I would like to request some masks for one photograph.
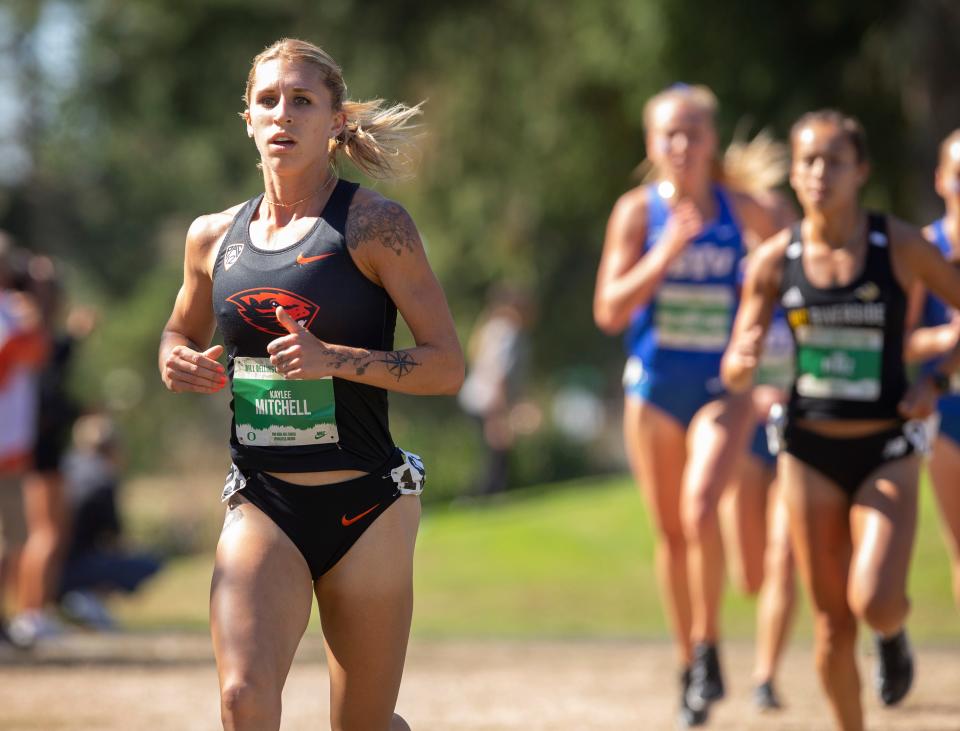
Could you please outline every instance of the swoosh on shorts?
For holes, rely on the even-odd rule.
[[[378,503],[365,511],[349,519],[345,513],[341,519],[341,524],[345,527],[349,527],[379,507],[380,503]]]

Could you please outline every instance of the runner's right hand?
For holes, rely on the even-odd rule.
[[[201,353],[185,345],[177,345],[171,349],[164,362],[162,377],[164,385],[173,392],[216,393],[224,387],[227,381],[224,368],[216,359],[223,353],[223,345],[215,345]]]
[[[703,231],[704,225],[703,218],[698,208],[690,199],[685,198],[680,200],[672,210],[670,217],[663,231],[661,245],[666,247],[673,256],[677,256],[685,249],[687,245]]]
[[[752,384],[753,373],[759,363],[763,348],[764,328],[758,324],[754,325],[732,337],[723,357],[724,364],[722,369],[724,385],[732,392],[743,392]]]

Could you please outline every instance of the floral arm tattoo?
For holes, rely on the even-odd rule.
[[[356,375],[363,375],[370,364],[379,362],[384,363],[389,373],[399,381],[405,376],[410,374],[414,368],[421,365],[409,352],[401,351],[392,351],[384,353],[369,353],[358,356],[339,353],[333,353],[329,356],[328,365],[336,370],[354,368]]]
[[[415,225],[406,210],[395,202],[380,197],[351,209],[351,216],[347,230],[347,244],[354,252],[362,245],[377,244],[392,251],[396,256],[401,256],[404,252],[413,253],[420,240]],[[362,355],[332,354],[328,364],[336,370],[354,368],[356,375],[363,375],[370,363],[384,363],[387,371],[399,381],[421,365],[408,351],[391,351],[383,353],[366,353]]]
[[[400,256],[404,251],[413,252],[415,243],[419,241],[419,236],[411,218],[404,208],[395,202],[383,199],[378,199],[360,206],[353,210],[347,233],[347,245],[355,251],[364,243],[377,243]]]

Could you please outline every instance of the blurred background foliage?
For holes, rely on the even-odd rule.
[[[427,103],[418,177],[379,189],[407,206],[417,222],[465,342],[491,285],[507,281],[533,292],[538,311],[529,394],[546,415],[544,428],[521,441],[512,470],[517,485],[618,468],[620,344],[597,333],[591,318],[592,290],[607,214],[643,156],[642,105],[651,94],[677,80],[709,84],[721,99],[721,139],[728,140],[741,121],[784,137],[792,120],[806,110],[834,105],[862,118],[873,144],[874,171],[867,202],[921,223],[940,214],[931,184],[937,142],[960,122],[960,89],[955,82],[960,60],[960,13],[954,0],[818,0],[786,4],[752,0],[566,0],[554,3],[466,0],[399,3],[376,0],[271,0],[6,0],[0,9],[0,222],[28,248],[55,255],[64,267],[72,302],[98,306],[103,322],[81,353],[73,387],[88,405],[106,405],[120,415],[134,469],[155,471],[187,466],[225,467],[226,400],[167,395],[156,376],[156,342],[179,286],[184,232],[194,217],[252,197],[261,187],[255,152],[238,119],[250,59],[281,36],[301,36],[322,45],[341,63],[352,97]],[[452,399],[394,397],[392,418],[398,442],[429,457],[433,498],[451,497],[469,484],[479,460],[477,431]],[[550,421],[552,395],[570,385],[594,394],[610,407],[604,428],[589,442],[567,438]]]

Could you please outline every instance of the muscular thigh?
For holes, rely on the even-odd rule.
[[[761,461],[751,454],[741,455],[737,472],[720,503],[720,516],[724,547],[731,575],[740,590],[750,592],[758,590],[763,573],[763,561],[767,536],[768,496],[773,475]]]
[[[944,524],[948,531],[948,542],[954,557],[960,557],[960,491],[957,484],[960,477],[960,445],[951,438],[940,436],[936,440],[929,466],[930,474]]]
[[[892,590],[901,592],[906,582],[915,535],[917,515],[917,496],[919,472],[919,456],[911,456],[884,464],[866,480],[854,496],[850,517],[853,546],[853,581],[863,588],[875,592],[881,584],[888,585]]]
[[[221,684],[241,681],[267,684],[272,691],[281,688],[300,640],[306,628],[312,604],[312,580],[304,558],[285,534],[257,508],[236,495],[231,500],[217,549],[210,599],[211,628]]]
[[[690,425],[687,436],[687,448],[689,456],[684,475],[684,491],[689,494],[704,496],[710,504],[715,504],[732,476],[741,455],[745,452],[751,427],[754,423],[749,393],[718,399],[707,404],[698,411]]]
[[[852,547],[849,519],[850,506],[846,494],[831,481],[787,452],[778,457],[778,488],[787,511],[791,543],[796,563],[816,610],[836,615],[845,615],[849,613],[847,602],[847,585]]]
[[[403,495],[370,526],[340,561],[315,584],[327,650],[331,681],[331,723],[333,731],[388,731],[401,679],[411,619],[413,598],[412,580],[414,547],[420,515],[419,498]]]
[[[626,397],[624,407],[624,435],[626,448],[632,471],[652,509],[653,517],[659,532],[681,534],[679,506],[684,465],[686,461],[686,432],[682,425],[668,414],[654,405],[633,397]]]

